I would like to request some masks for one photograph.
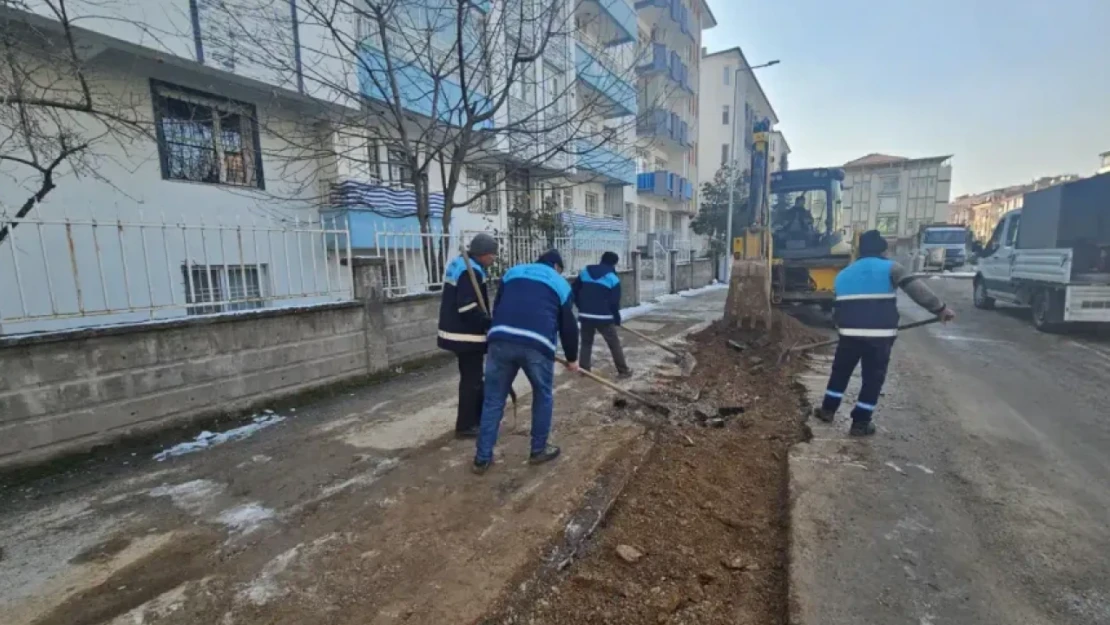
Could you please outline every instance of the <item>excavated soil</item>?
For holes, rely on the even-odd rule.
[[[775,366],[782,346],[812,342],[816,335],[793,319],[781,314],[771,337],[728,330],[719,322],[691,338],[690,348],[698,362],[690,378],[669,380],[651,394],[672,406],[670,422],[658,429],[655,448],[613,506],[610,516],[571,565],[542,581],[529,597],[505,608],[493,622],[568,625],[594,623],[615,625],[670,624],[786,624],[788,540],[786,498],[788,448],[806,435],[800,393],[790,379],[798,362]],[[727,345],[730,338],[743,349]]]

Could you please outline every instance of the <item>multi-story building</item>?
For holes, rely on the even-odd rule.
[[[981,241],[986,241],[1002,216],[1011,211],[1022,207],[1025,194],[1038,190],[1079,179],[1079,175],[1067,174],[1063,175],[1042,177],[1029,183],[1001,188],[978,194],[962,196],[952,203],[957,207],[959,221],[954,222],[968,225],[977,239]]]
[[[629,212],[629,222],[636,236],[637,244],[651,253],[671,246],[687,245],[689,219],[697,212],[698,148],[698,121],[701,92],[698,51],[701,44],[701,31],[717,24],[705,0],[636,0],[635,5],[639,20],[639,47],[642,52],[637,71],[639,79],[638,90],[641,114],[637,124],[636,166],[637,182],[625,197]]]
[[[880,154],[870,154],[843,165],[845,172],[843,208],[847,210],[854,228],[861,230],[877,229],[891,242],[896,251],[909,247],[922,224],[948,221],[952,169],[950,155],[914,159]]]
[[[769,162],[771,172],[780,171],[786,171],[789,167],[788,157],[791,151],[785,137],[781,131],[773,131],[770,136],[769,147],[769,153],[770,155]]]
[[[1099,154],[1099,167],[1096,172],[1097,174],[1110,173],[1110,151]]]
[[[699,144],[698,160],[703,164],[700,181],[705,182],[711,181],[719,168],[731,163],[743,171],[750,169],[753,144],[752,129],[754,122],[765,119],[770,121],[772,130],[779,121],[769,100],[741,49],[736,47],[712,53],[702,49],[702,92],[701,103],[704,114],[699,121],[699,134],[706,139]],[[770,146],[770,154],[781,158],[775,150],[788,152],[789,148],[779,133],[780,146]]]

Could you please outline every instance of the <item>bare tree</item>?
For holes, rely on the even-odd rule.
[[[535,184],[553,190],[607,178],[602,172],[631,166],[637,103],[644,110],[675,95],[668,91],[637,94],[636,68],[645,61],[646,48],[634,39],[614,46],[615,35],[599,31],[589,20],[576,25],[574,0],[510,0],[502,4],[479,0],[298,0],[299,39],[295,56],[281,40],[285,17],[268,21],[258,13],[258,0],[208,0],[208,10],[222,15],[212,20],[229,26],[205,39],[224,58],[231,57],[271,75],[299,76],[298,90],[335,106],[325,118],[331,139],[321,148],[325,157],[353,163],[372,176],[382,170],[392,183],[412,190],[420,232],[434,233],[433,187],[442,191],[441,232],[449,232],[454,209],[492,205],[501,188],[510,187],[508,205],[515,210],[552,207],[547,200],[534,207]],[[445,250],[432,248],[433,237],[424,237],[427,270],[441,265]],[[575,82],[576,53],[593,60],[578,64],[589,76],[590,90]]]
[[[149,128],[140,118],[131,104],[100,86],[87,62],[65,0],[35,0],[39,9],[45,8],[54,20],[29,20],[30,8],[26,0],[0,0],[0,172],[29,194],[16,210],[14,219],[23,219],[56,188],[60,177],[68,174],[99,177],[95,163],[100,145],[107,142],[125,146],[137,136],[149,134]],[[19,222],[0,224],[0,244],[4,241]]]

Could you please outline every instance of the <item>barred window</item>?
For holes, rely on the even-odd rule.
[[[152,86],[158,145],[163,175],[165,179],[264,188],[255,106],[164,84],[155,81]]]

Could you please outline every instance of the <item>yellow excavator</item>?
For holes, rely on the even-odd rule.
[[[836,275],[857,258],[858,234],[842,223],[841,195],[844,172],[838,168],[819,168],[765,173],[767,141],[766,132],[757,125],[754,135],[751,194],[750,220],[732,241],[733,263],[726,317],[743,326],[763,326],[770,329],[770,306],[788,303],[815,303],[827,311],[831,310],[835,299],[833,288]]]

